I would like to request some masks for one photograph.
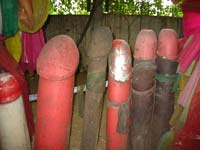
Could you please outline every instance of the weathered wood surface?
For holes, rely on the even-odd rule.
[[[152,29],[158,34],[161,29],[164,28],[170,28],[176,30],[176,31],[180,38],[182,35],[182,22],[181,18],[163,17],[142,16],[114,15],[105,15],[101,18],[103,18],[99,24],[109,27],[113,33],[114,39],[119,38],[126,40],[129,44],[132,51],[134,50],[134,45],[136,38],[137,35],[140,30],[143,29],[147,28]],[[49,16],[47,21],[45,25],[44,26],[44,31],[46,39],[48,40],[53,37],[60,34],[65,34],[71,36],[75,41],[79,40],[81,34],[87,21],[89,16],[84,16],[74,15],[76,16],[68,15],[57,15],[55,16]],[[86,52],[88,48],[88,45],[90,42],[89,38],[91,33],[88,31],[82,42],[79,47],[79,48],[81,55],[81,59],[80,66],[86,66],[87,64],[87,56]]]

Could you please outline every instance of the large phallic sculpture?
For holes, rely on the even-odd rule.
[[[49,40],[42,50],[38,58],[37,63],[37,71],[40,77],[39,82],[38,90],[37,113],[36,133],[35,138],[35,150],[43,150],[47,149],[52,150],[68,150],[68,145],[70,133],[70,129],[72,110],[72,102],[74,82],[74,75],[78,65],[79,59],[79,53],[77,48],[73,40],[69,36],[63,35],[59,35]]]
[[[174,93],[172,89],[175,81],[176,79],[176,72],[178,64],[176,60],[178,55],[179,47],[177,34],[174,30],[170,29],[162,29],[159,34],[158,41],[158,53],[157,51],[158,56],[156,61],[157,65],[156,84],[156,88],[155,101],[154,110],[151,128],[150,129],[150,145],[149,149],[152,150],[156,150],[159,143],[161,137],[164,133],[170,129],[170,125],[169,122],[173,113],[174,109]]]
[[[108,54],[111,49],[112,45],[112,34],[109,28],[105,27],[95,27],[92,33],[91,41],[90,46],[87,52],[87,54],[89,58],[88,70],[86,84],[85,106],[84,109],[83,131],[81,145],[81,150],[95,150],[97,149],[97,145],[99,133],[100,123],[102,111],[102,105],[105,88],[106,71],[107,67],[107,60]]]
[[[17,80],[14,77],[14,76],[9,73],[5,72],[0,74],[0,149],[3,150],[31,150],[31,146],[27,124],[25,113],[23,100],[21,95],[22,93],[21,87]]]
[[[107,120],[106,124],[107,142],[107,150],[127,150],[128,146],[128,134],[129,124],[128,126],[129,118],[129,113],[131,82],[132,64],[130,48],[126,41],[119,39],[117,39],[113,41],[112,46],[112,50],[110,54],[109,55],[109,77],[108,89],[107,112]]]
[[[144,150],[148,149],[148,139],[149,131],[151,120],[153,110],[154,100],[155,75],[156,70],[156,66],[155,61],[156,55],[157,41],[156,34],[151,30],[145,29],[143,30],[142,30],[138,33],[135,45],[134,60],[133,76],[132,83],[131,109],[131,113],[130,118],[131,116],[131,122],[129,134],[129,150]]]

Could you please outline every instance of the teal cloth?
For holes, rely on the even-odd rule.
[[[0,35],[2,35],[2,15],[1,6],[1,2],[0,4]]]
[[[1,9],[2,13],[2,32],[3,36],[8,36],[6,37],[12,36],[16,33],[18,26],[18,0],[0,0]]]
[[[155,79],[161,82],[175,82],[176,81],[176,77],[178,76],[174,75],[168,75],[156,74],[155,77]]]

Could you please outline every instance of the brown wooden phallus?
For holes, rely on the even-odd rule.
[[[155,61],[135,61],[134,69],[138,65],[142,66],[136,69],[138,70],[134,70],[133,75],[132,89],[131,108],[131,117],[130,115],[131,121],[129,137],[129,150],[138,150],[136,149],[142,150],[146,150],[148,146],[148,137],[151,120],[153,110],[154,100],[154,88],[155,84],[154,79],[156,70],[156,66]],[[148,63],[147,65],[146,67],[146,63]]]
[[[157,67],[161,66],[163,68],[158,69],[157,72],[160,75],[162,75],[162,77],[156,77],[156,82],[155,101],[153,117],[151,125],[150,134],[150,145],[149,149],[152,150],[156,150],[160,139],[163,134],[164,133],[169,130],[170,127],[169,122],[170,119],[174,110],[174,93],[172,90],[174,83],[174,76],[176,75],[177,63],[167,60],[159,61],[163,58],[158,57],[156,63],[157,61]],[[167,78],[163,76],[165,76],[166,74]],[[168,74],[169,76],[171,78],[168,78]],[[163,62],[168,61],[165,63]],[[173,65],[170,64],[172,63]]]
[[[128,149],[131,150],[146,150],[148,147],[148,139],[149,131],[151,120],[153,110],[154,100],[154,96],[155,78],[154,80],[156,70],[156,66],[155,62],[157,43],[157,39],[155,33],[151,30],[143,30],[139,32],[139,33],[136,40],[134,58],[135,58],[134,62],[134,66],[132,84],[131,108],[131,122],[129,136]]]
[[[174,110],[174,93],[172,89],[176,78],[176,72],[178,64],[176,61],[177,56],[179,48],[178,43],[178,39],[175,31],[171,29],[164,29],[159,32],[158,48],[158,56],[156,61],[157,65],[156,86],[155,97],[155,101],[153,117],[150,130],[149,143],[149,150],[156,150],[159,143],[161,137],[164,133],[170,129],[170,125],[169,122],[171,118],[172,114]],[[165,35],[170,35],[168,36]]]
[[[89,57],[88,71],[87,75],[86,86],[85,105],[84,110],[83,130],[81,146],[81,150],[95,150],[97,149],[97,145],[99,133],[100,124],[102,109],[102,105],[105,88],[106,71],[107,65],[107,60],[108,54],[111,49],[112,45],[112,34],[109,28],[105,27],[95,27],[92,33],[91,42],[87,54]]]

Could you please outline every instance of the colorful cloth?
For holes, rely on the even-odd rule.
[[[200,75],[200,64],[198,63],[196,67],[189,80],[184,89],[181,93],[179,97],[178,102],[181,106],[185,107],[189,100],[190,99],[192,98],[194,91]]]
[[[50,1],[51,0],[32,0],[32,14],[31,13],[30,9],[29,11],[28,2],[27,4],[27,8],[25,5],[25,0],[19,0],[23,2],[20,4],[24,4],[23,6],[25,6],[24,9],[25,9],[30,13],[26,16],[24,15],[22,16],[21,14],[21,17],[25,16],[26,17],[25,20],[19,20],[19,29],[24,32],[30,33],[34,33],[41,29],[47,19],[49,11]],[[30,15],[34,15],[32,16]]]
[[[186,40],[186,41],[182,50],[179,55],[178,59],[180,70],[180,72],[185,73],[188,68],[190,64],[191,66],[192,61],[197,60],[199,59],[200,51],[200,32],[197,28],[196,31],[190,35],[188,38],[186,37],[183,39]]]
[[[22,56],[20,62],[20,66],[23,71],[25,71],[27,70],[32,74],[36,68],[36,64],[37,58],[41,50],[45,43],[44,34],[43,36],[43,31],[42,29],[35,33],[27,33],[23,32],[22,35],[22,48],[23,46]]]
[[[199,59],[200,51],[200,1],[198,0],[184,0],[183,4],[182,5],[183,17],[182,21],[183,25],[183,30],[184,38],[180,41],[182,46],[184,44],[182,51],[180,53],[178,61],[179,61],[180,66],[180,70],[183,74],[184,73],[192,62],[193,60],[197,60]]]
[[[1,3],[0,4],[0,35],[2,35],[2,16]]]
[[[18,1],[16,0],[0,0],[2,15],[2,32],[3,36],[12,36],[16,33],[18,26]]]
[[[200,81],[198,81],[196,90],[195,91],[193,98],[192,98],[188,114],[187,120],[185,124],[183,129],[177,134],[175,139],[174,150],[199,150],[200,148]]]
[[[178,150],[196,150],[200,149],[200,136],[199,138],[200,130],[200,102],[199,98],[200,92],[200,88],[199,83],[200,85],[199,76],[200,64],[198,63],[193,73],[189,68],[193,68],[193,62],[198,62],[200,59],[200,0],[184,0],[182,7],[183,15],[184,13],[183,20],[183,28],[184,38],[180,40],[180,48],[182,48],[178,58],[179,66],[179,74],[192,74],[184,89],[180,94],[179,100],[175,107],[177,107],[175,115],[171,121],[173,128],[169,131],[165,133],[162,137],[158,146],[158,150],[167,150],[171,149]]]
[[[19,31],[17,32],[16,33],[13,37],[10,37],[5,40],[6,49],[7,48],[9,52],[17,62],[19,62],[21,57],[22,51],[22,47],[20,33]]]

